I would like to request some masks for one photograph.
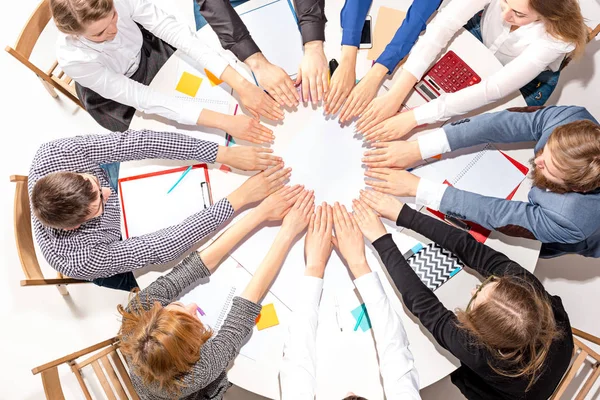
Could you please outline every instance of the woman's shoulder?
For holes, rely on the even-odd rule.
[[[570,42],[565,41],[559,38],[554,36],[550,33],[544,29],[544,30],[540,35],[538,39],[539,44],[545,47],[550,48],[558,52],[565,53],[569,53],[575,49],[575,44]]]

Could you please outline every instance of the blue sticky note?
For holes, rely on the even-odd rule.
[[[353,316],[355,321],[357,321],[360,315],[364,308],[365,313],[360,325],[359,326],[363,332],[365,332],[371,328],[371,322],[365,304],[362,304],[350,312]]]
[[[232,144],[236,144],[236,143],[233,137],[231,135],[230,138],[230,143]]]

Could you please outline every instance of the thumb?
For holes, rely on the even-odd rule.
[[[302,72],[301,67],[299,67],[297,77],[295,83],[296,86],[300,84],[302,81]]]
[[[331,243],[337,248],[339,249],[338,241],[336,236],[334,235],[332,235],[331,239]]]

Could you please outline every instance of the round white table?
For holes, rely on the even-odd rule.
[[[318,354],[318,399],[343,398],[349,390],[370,399],[384,398],[378,369],[377,357],[371,332],[353,332],[354,321],[348,311],[360,303],[354,290],[328,290],[327,279],[321,302],[317,343]],[[280,322],[278,326],[254,333],[250,340],[258,340],[263,349],[259,358],[252,359],[243,355],[238,356],[227,374],[231,382],[249,391],[271,398],[280,398],[278,375],[283,345],[287,332],[287,322],[291,315],[290,307],[270,292],[262,304],[274,303]],[[432,337],[404,307],[397,292],[371,247],[367,247],[370,267],[378,273],[395,309],[401,317],[408,335],[420,379],[420,386],[425,387],[445,377],[459,366],[458,360],[438,345]],[[464,30],[454,38],[449,47],[462,58],[484,79],[502,66],[485,46]],[[504,253],[530,271],[534,270],[539,254],[540,242],[508,237],[493,231],[486,244]],[[138,112],[132,121],[131,128],[177,131],[224,145],[224,132],[196,127],[188,127],[154,116],[145,116]],[[436,290],[436,294],[448,309],[464,308],[470,297],[470,289],[480,281],[468,271],[462,271]],[[163,67],[150,86],[171,94],[183,70],[194,72],[188,58],[177,51]],[[295,134],[302,131],[313,115],[321,110],[300,105],[294,113],[286,113],[284,124],[273,127],[277,138],[276,145],[287,140],[289,144]],[[328,59],[339,57],[341,36],[339,14],[343,0],[331,0],[326,2],[327,23],[325,52]],[[248,173],[224,172],[217,165],[210,168],[213,196],[215,201],[226,196],[247,178]],[[239,267],[236,259],[228,258],[213,275],[219,279],[246,282],[250,277],[248,271]],[[122,164],[121,177],[156,169],[159,163],[150,161]],[[374,0],[370,13],[376,25],[377,10],[381,5],[408,10],[411,0]],[[525,147],[515,146],[497,146],[521,163],[527,163],[533,146]],[[406,230],[394,233],[396,242],[401,247],[410,248],[418,237],[415,233]],[[513,97],[484,111],[497,110],[526,105],[524,99],[516,93]],[[371,61],[366,58],[367,50],[360,50],[357,62],[357,77],[362,77],[370,67]],[[198,34],[215,48],[220,46],[214,33],[207,25]],[[531,183],[526,179],[514,195],[514,200],[526,200]],[[269,2],[265,0],[251,0],[236,9],[241,13]],[[286,261],[302,269],[304,261],[301,257],[292,258],[293,251]],[[156,278],[154,272],[138,278],[143,287]],[[336,301],[340,309],[342,333],[336,321]],[[412,102],[425,102],[413,93]],[[331,151],[330,157],[339,157],[339,152]],[[389,231],[396,231],[395,227],[388,226]],[[236,69],[243,70],[238,63]],[[478,111],[469,115],[475,115],[483,111]],[[338,179],[345,179],[342,173]]]

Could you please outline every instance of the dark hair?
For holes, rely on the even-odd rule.
[[[485,346],[493,357],[488,360],[488,365],[499,375],[514,378],[525,378],[529,380],[528,391],[539,377],[550,350],[551,343],[562,335],[557,326],[549,297],[546,293],[536,289],[532,283],[522,277],[506,275],[495,280],[496,285],[485,302],[470,310],[456,312],[460,327],[469,332],[476,340],[476,345]]]
[[[352,395],[344,398],[343,400],[368,400],[365,398],[360,396]]]
[[[33,214],[42,224],[53,228],[64,229],[72,228],[86,221],[90,213],[90,205],[99,198],[98,192],[89,180],[79,174],[70,172],[56,172],[47,175],[37,181],[34,186],[31,195],[31,203]]]

